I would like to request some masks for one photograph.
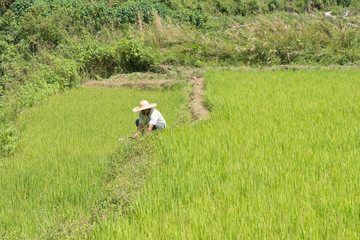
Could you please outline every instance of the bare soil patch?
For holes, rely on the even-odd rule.
[[[144,73],[140,73],[122,74],[115,75],[105,80],[92,81],[84,83],[83,86],[96,87],[135,87],[144,88],[152,86],[155,87],[159,86],[172,85],[178,81],[174,80],[176,78],[163,74],[159,74],[148,72]]]
[[[205,119],[209,117],[209,112],[206,106],[205,105],[205,100],[204,96],[205,92],[205,83],[204,78],[199,78],[194,76],[191,78],[191,82],[193,85],[192,91],[190,95],[189,108],[191,112],[192,116],[194,120],[198,120]]]
[[[94,81],[83,84],[83,86],[98,87],[134,87],[145,88],[149,86],[158,86],[171,85],[175,83],[175,81],[171,80],[140,80],[138,81]]]

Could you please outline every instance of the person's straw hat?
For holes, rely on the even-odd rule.
[[[134,108],[133,111],[134,112],[138,112],[142,110],[152,108],[158,106],[156,105],[158,104],[154,103],[149,104],[149,102],[145,100],[144,100],[140,102],[140,106]]]

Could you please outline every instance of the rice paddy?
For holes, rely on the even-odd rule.
[[[159,104],[159,110],[163,112],[170,124],[174,124],[179,116],[172,110],[185,103],[181,89],[165,91],[143,91],[131,89],[111,88],[80,88],[52,97],[47,101],[23,114],[20,123],[23,133],[19,149],[14,157],[2,161],[0,167],[0,239],[50,239],[65,238],[69,235],[83,238],[95,219],[100,200],[104,190],[102,186],[108,157],[122,143],[118,141],[119,137],[129,136],[137,129],[134,122],[137,116],[132,110],[144,97]]]
[[[358,192],[360,181],[360,80],[358,71],[317,71],[233,72],[209,71],[206,75],[207,90],[206,99],[212,111],[210,121],[199,122],[194,126],[186,126],[168,131],[160,136],[157,146],[157,157],[162,159],[163,165],[155,174],[133,203],[131,213],[114,221],[100,224],[93,235],[95,239],[354,239],[359,238],[359,206],[360,198]]]
[[[54,238],[63,231],[72,231],[73,238],[112,239],[358,239],[360,232],[360,196],[358,192],[360,185],[360,82],[358,70],[246,71],[214,71],[206,72],[206,103],[211,110],[210,119],[189,124],[174,125],[183,117],[179,108],[186,100],[182,89],[163,91],[142,91],[130,89],[80,88],[52,98],[45,103],[22,115],[23,135],[20,147],[14,157],[4,160],[0,166],[0,236],[7,238]],[[86,227],[94,222],[93,209],[98,207],[108,155],[126,143],[117,141],[118,137],[133,134],[135,115],[130,110],[143,99],[158,103],[158,108],[163,114],[169,126],[167,130],[155,137],[153,158],[161,162],[131,203],[128,213],[97,221],[94,229]]]

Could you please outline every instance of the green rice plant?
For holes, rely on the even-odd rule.
[[[162,165],[155,173],[130,206],[130,211],[127,216],[119,215],[114,221],[100,222],[92,237],[96,239],[357,239],[360,233],[359,201],[360,151],[360,96],[358,92],[360,85],[358,70],[304,70],[298,71],[249,71],[235,72],[209,71],[206,75],[206,102],[212,110],[210,119],[190,126],[180,126],[160,135],[155,150],[155,157],[162,161]]]
[[[92,228],[99,216],[103,216],[106,210],[102,205],[108,189],[105,185],[104,181],[108,176],[107,168],[110,155],[125,143],[117,141],[119,137],[129,136],[136,131],[135,119],[139,116],[132,112],[132,108],[138,105],[139,101],[144,99],[158,103],[158,107],[170,125],[174,124],[181,115],[175,110],[184,104],[184,97],[181,86],[165,92],[161,90],[143,91],[134,89],[104,88],[81,88],[70,90],[60,95],[56,95],[20,115],[19,120],[20,129],[22,133],[15,155],[1,160],[0,165],[0,235],[2,239],[56,239],[70,237],[75,238],[86,235],[87,231]],[[8,139],[15,135],[10,131]]]

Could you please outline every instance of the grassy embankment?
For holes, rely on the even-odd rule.
[[[119,143],[117,139],[124,136],[128,136],[136,130],[135,124],[136,114],[131,111],[143,98],[159,103],[159,109],[166,117],[168,124],[172,125],[178,121],[180,115],[178,111],[184,103],[183,93],[180,88],[166,91],[141,91],[133,89],[80,88],[52,97],[44,103],[31,109],[26,113],[22,114],[20,122],[23,134],[19,144],[19,148],[13,157],[2,160],[0,167],[0,239],[31,239],[64,238],[68,235],[74,237],[80,234],[84,236],[94,223],[98,217],[106,217],[106,201],[115,189],[110,189],[105,181],[109,176],[109,157],[123,142]],[[117,183],[110,187],[116,188],[121,182]],[[139,185],[139,180],[133,182]]]
[[[358,70],[343,71],[314,70],[316,71],[234,72],[209,71],[206,76],[207,88],[207,101],[212,110],[211,118],[207,121],[169,131],[159,137],[156,154],[163,162],[163,166],[155,172],[153,177],[142,190],[138,197],[131,205],[129,216],[120,216],[114,221],[103,222],[93,235],[94,239],[199,239],[257,239],[301,238],[320,239],[355,239],[359,237],[359,173],[360,135],[359,104],[360,100]]]

